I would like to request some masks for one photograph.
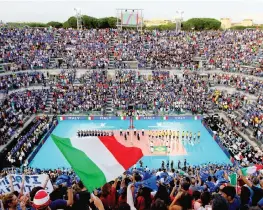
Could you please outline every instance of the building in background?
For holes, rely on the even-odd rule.
[[[144,23],[146,27],[153,26],[166,25],[173,22],[171,21],[173,20],[158,19],[152,19],[148,20],[144,20]]]
[[[242,21],[238,23],[232,23],[232,22],[230,18],[221,18],[220,21],[221,21],[221,25],[222,29],[228,29],[235,26],[243,26],[247,27],[254,26],[253,21],[252,19],[245,19]]]

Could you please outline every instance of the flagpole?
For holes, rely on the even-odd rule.
[[[238,183],[237,184],[238,179],[237,176],[238,174],[236,172],[236,194],[238,194],[238,185],[237,187]]]

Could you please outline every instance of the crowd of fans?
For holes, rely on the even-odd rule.
[[[170,76],[168,72],[153,72],[150,78],[144,79],[134,71],[121,70],[116,72],[115,78],[108,79],[104,72],[95,72],[85,75],[80,79],[85,85],[72,86],[70,85],[57,85],[57,88],[53,90],[53,94],[52,111],[62,113],[76,111],[100,111],[104,113],[108,100],[112,98],[112,107],[116,110],[127,110],[129,105],[133,105],[136,110],[154,110],[155,113],[164,112],[172,113],[173,112],[181,113],[183,111],[189,111],[193,113],[203,113],[207,111],[208,107],[206,103],[206,96],[208,89],[208,83],[198,79],[198,76],[186,77],[182,80],[175,76]]]
[[[235,110],[237,110],[241,108],[248,103],[247,97],[245,95],[238,93],[233,93],[231,94],[226,91],[222,91],[216,90],[215,91],[211,91],[212,99],[213,104],[220,110],[227,111],[225,112],[231,113]]]
[[[0,131],[1,135],[0,140],[1,144],[5,144],[9,139],[9,138],[15,134],[15,130],[19,127],[23,127],[25,118],[29,116],[45,109],[45,104],[49,93],[49,89],[40,89],[38,90],[30,90],[15,92],[8,95],[1,101],[0,112]]]
[[[0,197],[3,205],[1,209],[46,209],[69,209],[84,210],[93,209],[106,210],[110,209],[123,210],[202,210],[210,209],[215,210],[250,210],[254,209],[259,210],[263,207],[263,192],[262,173],[258,172],[244,177],[242,170],[233,167],[229,165],[212,164],[196,166],[184,166],[183,169],[175,168],[172,161],[165,167],[163,163],[161,168],[157,170],[151,169],[142,166],[137,168],[133,168],[127,171],[111,182],[107,183],[101,187],[96,189],[91,194],[71,169],[45,170],[26,168],[22,171],[16,170],[18,174],[23,173],[26,175],[43,174],[44,173],[48,175],[48,179],[40,186],[35,186],[28,195],[22,191],[15,191],[12,182],[10,178],[10,186],[11,192]],[[49,180],[53,183],[54,190],[49,194],[44,190]],[[229,176],[234,173],[238,173],[237,181],[234,185]],[[1,172],[2,177],[7,176],[12,172],[7,169]],[[23,189],[24,182],[22,180],[21,189]]]
[[[220,85],[225,85],[227,86],[236,88],[237,90],[241,90],[251,94],[260,93],[262,92],[262,87],[263,81],[258,79],[258,80],[246,77],[247,76],[239,75],[220,74],[214,74],[210,77],[213,78],[214,83]]]
[[[50,128],[51,127],[53,122],[51,118],[47,116],[40,116],[42,117],[37,117],[31,124],[27,126],[27,128],[23,130],[23,133],[16,137],[14,140],[16,143],[14,147],[8,152],[7,157],[9,164],[16,166],[22,166],[25,161],[33,150],[39,143],[42,138]]]
[[[5,90],[9,90],[22,88],[26,88],[32,85],[43,84],[45,83],[44,77],[43,73],[39,72],[30,72],[28,73],[24,73],[10,74],[2,76],[0,76],[0,91]]]
[[[204,122],[216,132],[216,136],[220,138],[219,139],[221,143],[228,151],[231,156],[235,158],[233,159],[238,162],[242,166],[248,165],[252,163],[255,164],[261,164],[263,160],[262,157],[262,153],[260,150],[256,150],[244,139],[235,131],[231,125],[229,126],[223,119],[210,117],[209,118],[204,120]]]
[[[245,128],[250,127],[254,131],[254,135],[261,143],[263,139],[262,121],[263,117],[262,107],[261,107],[263,102],[261,93],[256,102],[257,103],[252,103],[247,106],[244,113],[242,117],[242,124]]]
[[[227,71],[233,70],[238,72],[242,65],[250,65],[256,62],[262,64],[262,57],[259,56],[262,44],[263,32],[259,30],[227,31],[178,32],[172,31],[143,31],[143,33],[129,30],[119,31],[115,29],[98,29],[84,30],[45,28],[15,28],[11,29],[2,27],[0,30],[0,44],[3,51],[0,56],[4,63],[13,63],[11,70],[17,70],[61,67],[63,61],[67,67],[82,68],[108,68],[111,55],[114,61],[117,66],[122,66],[123,61],[138,61],[140,67],[144,68],[149,67],[153,69],[169,68],[180,69],[199,69],[198,63],[192,58],[203,56],[208,62],[209,68],[220,68]],[[59,59],[54,66],[54,64],[54,58]],[[263,71],[259,68],[256,72]]]
[[[245,111],[237,125],[252,129],[256,138],[263,142],[262,116],[262,81],[225,73],[208,75],[208,80],[197,74],[185,74],[181,77],[172,74],[168,71],[154,71],[148,76],[129,70],[117,70],[115,76],[109,75],[105,69],[109,66],[112,54],[115,67],[127,65],[123,61],[138,61],[140,68],[163,69],[199,69],[198,63],[193,58],[203,56],[207,62],[207,68],[219,68],[225,71],[243,71],[243,65],[252,65],[255,61],[260,65],[251,74],[261,74],[263,61],[260,56],[263,37],[263,32],[258,30],[230,31],[178,32],[169,31],[158,32],[143,31],[142,35],[134,31],[119,31],[112,29],[77,30],[69,29],[35,29],[29,28],[13,29],[1,27],[0,32],[0,44],[2,51],[0,59],[3,63],[11,63],[6,70],[17,70],[59,68],[65,62],[67,70],[62,70],[59,75],[50,79],[51,89],[18,91],[5,96],[0,106],[0,145],[5,145],[13,136],[15,143],[6,156],[10,165],[21,166],[55,121],[47,116],[39,117],[30,124],[20,135],[16,135],[17,128],[23,126],[27,117],[45,110],[49,94],[53,93],[49,111],[54,114],[63,114],[77,111],[81,112],[98,111],[104,115],[108,107],[126,112],[132,105],[136,110],[151,111],[156,115],[164,112],[169,114],[187,112],[194,114],[202,114],[215,109],[226,111],[229,115],[243,107]],[[225,210],[263,209],[263,174],[258,172],[246,178],[238,169],[239,181],[235,187],[230,185],[228,176],[237,170],[229,165],[184,166],[183,170],[169,165],[156,171],[141,167],[127,171],[113,182],[109,183],[94,191],[95,196],[91,195],[72,170],[34,170],[27,167],[23,172],[28,175],[32,174],[47,173],[54,186],[55,191],[48,195],[45,191],[45,186],[34,188],[28,196],[21,192],[14,192],[0,197],[3,205],[0,209],[53,209],[74,209],[78,210],[93,209],[182,210]],[[210,119],[205,122],[216,134],[222,144],[241,168],[252,164],[262,164],[262,154],[256,150],[231,127],[221,120],[215,121]],[[29,73],[8,74],[0,77],[0,91],[23,88],[38,84],[45,84],[44,75],[40,72],[33,71]],[[259,94],[257,103],[250,103],[244,94],[208,90],[211,83],[227,85],[251,94]],[[76,85],[76,68],[99,68],[104,70],[90,71],[79,77],[79,84]],[[77,136],[112,135],[106,132],[80,130]],[[37,200],[39,194],[44,195],[46,202],[41,204]],[[2,171],[1,176],[8,176],[10,172]],[[153,183],[143,182],[148,179],[155,178]]]

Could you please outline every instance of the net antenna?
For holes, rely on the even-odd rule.
[[[184,11],[176,11],[175,24],[176,22],[176,30],[177,32],[181,31],[181,26],[183,21],[183,17]]]
[[[117,27],[120,31],[121,30],[125,27],[130,28],[135,28],[139,31],[142,31],[144,25],[143,18],[143,9],[116,9]]]
[[[76,20],[77,20],[77,28],[78,30],[82,29],[82,18],[81,9],[79,8],[74,8]]]

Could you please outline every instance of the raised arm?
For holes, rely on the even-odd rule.
[[[49,179],[49,175],[47,175],[47,177],[45,181],[46,182],[44,182],[42,187],[45,189],[46,189],[48,182],[50,178]]]
[[[134,207],[133,193],[132,189],[134,189],[134,188],[133,184],[129,184],[127,190],[127,202],[129,205],[131,209],[132,210],[136,210],[135,205]]]
[[[246,184],[251,188],[252,188],[253,184],[244,176],[243,175],[240,169],[237,171],[237,172],[240,177],[244,182]]]
[[[12,177],[13,176],[9,175],[10,187],[11,192],[14,192],[14,189]]]
[[[25,174],[23,174],[22,179],[21,188],[20,195],[21,197],[24,193],[24,188],[25,178]]]

